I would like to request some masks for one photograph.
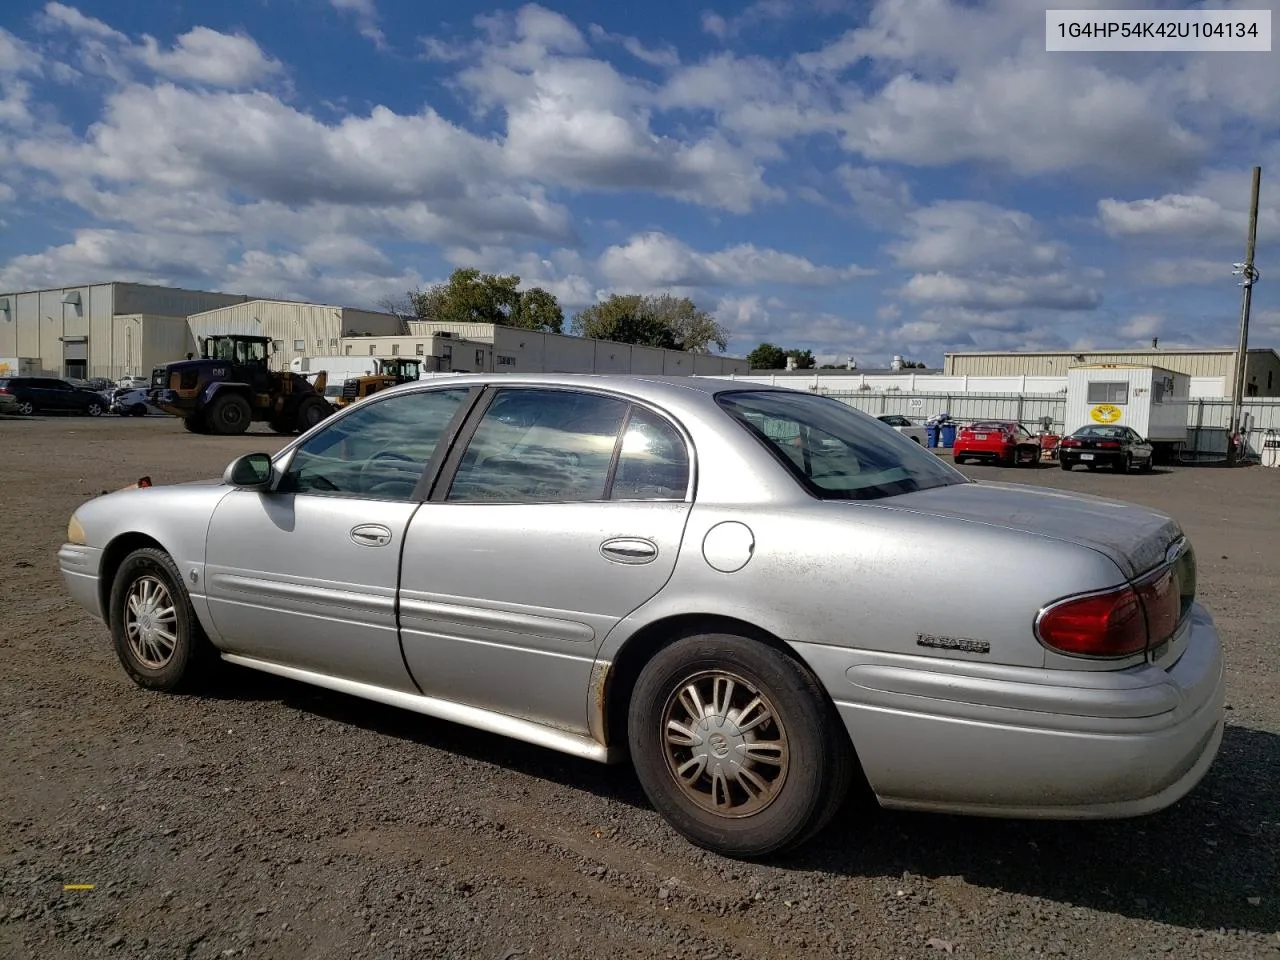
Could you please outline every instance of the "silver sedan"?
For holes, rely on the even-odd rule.
[[[838,813],[851,786],[867,787],[884,807],[1011,817],[1108,818],[1141,815],[1170,805],[1196,786],[1217,754],[1223,730],[1223,657],[1212,619],[1196,601],[1195,555],[1175,520],[1138,506],[1020,486],[972,481],[887,425],[827,397],[718,380],[632,377],[473,375],[404,384],[330,417],[274,455],[249,454],[231,463],[221,480],[124,490],[89,501],[74,512],[58,559],[70,594],[108,625],[121,665],[140,687],[169,691],[206,681],[216,658],[607,763],[629,757],[653,805],[691,842],[730,856],[759,857],[804,843]],[[921,603],[902,607],[902,578],[921,584]]]

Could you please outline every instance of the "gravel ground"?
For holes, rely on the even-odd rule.
[[[1280,618],[1280,470],[1176,469],[1132,476],[966,467],[970,474],[1125,497],[1169,512],[1181,519],[1199,549],[1202,598],[1218,618],[1228,652],[1230,720],[1219,761],[1193,795],[1158,816],[1107,824],[1043,824],[886,813],[851,804],[836,826],[798,856],[766,865],[745,865],[697,851],[675,836],[648,806],[630,769],[604,767],[265,675],[230,670],[219,693],[192,698],[150,694],[132,686],[114,660],[106,630],[65,598],[54,557],[71,510],[86,498],[150,474],[158,484],[215,475],[237,454],[281,445],[271,434],[219,439],[186,435],[177,420],[0,419],[1,645],[0,958],[300,958],[821,957],[1199,957],[1280,958],[1280,688],[1275,625]]]

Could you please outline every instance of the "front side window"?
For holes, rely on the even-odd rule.
[[[356,496],[363,498],[401,500],[410,499],[437,445],[469,392],[464,388],[454,388],[402,394],[358,405],[296,449],[280,486],[280,492]]]
[[[901,434],[885,432],[865,416],[837,400],[790,391],[737,391],[718,394],[716,399],[722,409],[766,446],[812,495],[825,499],[875,499],[969,481],[965,476]]]
[[[515,388],[500,390],[484,414],[460,462],[446,499],[452,502],[493,502],[512,503],[597,501],[605,499],[618,436],[629,404],[619,399],[571,391]]]

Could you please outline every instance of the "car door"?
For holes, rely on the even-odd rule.
[[[675,423],[652,409],[601,393],[555,387],[490,387],[470,425],[463,432],[428,503],[412,518],[406,537],[399,599],[401,636],[406,663],[425,694],[587,734],[587,701],[591,669],[602,641],[616,623],[658,593],[672,575],[690,506],[690,447]]]
[[[1131,453],[1135,461],[1146,461],[1152,457],[1154,449],[1141,435],[1131,428],[1126,428],[1126,437],[1130,446]]]
[[[434,458],[445,436],[462,420],[471,389],[456,386],[399,394],[362,405],[331,419],[280,463],[282,476],[270,492],[232,490],[216,506],[207,533],[204,578],[210,616],[225,647],[232,652],[389,688],[414,692],[399,649],[395,603],[401,551],[408,522],[421,504],[420,482],[439,463]]]
[[[37,409],[49,411],[61,411],[66,409],[65,393],[70,390],[69,385],[60,380],[51,378],[37,378],[30,381],[32,390],[32,402]]]

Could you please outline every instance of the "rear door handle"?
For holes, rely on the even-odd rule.
[[[602,555],[610,561],[627,564],[644,564],[652,561],[658,556],[658,548],[653,542],[642,538],[613,538],[603,543],[600,548]]]
[[[375,524],[364,524],[354,527],[350,532],[350,537],[352,541],[361,546],[381,546],[390,543],[392,536],[391,530],[383,525]]]

